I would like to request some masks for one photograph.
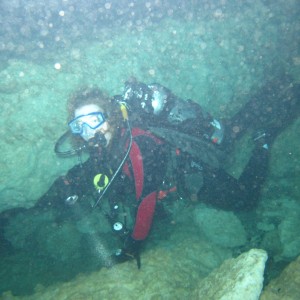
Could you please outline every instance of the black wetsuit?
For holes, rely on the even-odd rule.
[[[285,76],[264,85],[260,91],[250,96],[250,101],[235,115],[229,120],[222,120],[223,132],[221,139],[216,141],[215,136],[216,128],[213,123],[220,123],[211,117],[208,113],[204,112],[198,104],[190,100],[184,101],[172,94],[170,90],[157,84],[147,85],[137,82],[129,83],[125,90],[125,96],[134,115],[144,120],[150,120],[150,124],[159,124],[174,131],[185,133],[200,139],[209,144],[214,144],[214,147],[202,147],[203,151],[198,154],[192,149],[194,145],[192,141],[186,142],[187,153],[180,154],[174,173],[183,193],[188,194],[186,187],[189,180],[188,174],[199,173],[200,177],[197,192],[199,200],[223,209],[237,210],[254,209],[258,201],[261,189],[265,181],[268,170],[269,152],[261,141],[257,141],[251,156],[239,179],[230,176],[222,167],[223,162],[218,153],[223,151],[229,156],[233,145],[248,130],[256,131],[260,129],[264,131],[264,142],[270,147],[277,135],[293,121],[299,114],[299,105],[300,85],[294,85],[289,77]],[[151,105],[152,93],[160,94],[164,102],[159,113]],[[175,135],[169,141],[173,145],[180,144]],[[219,162],[218,166],[209,160],[215,156]],[[207,151],[211,151],[210,156],[205,155]],[[146,123],[146,127],[150,125]]]
[[[121,198],[129,192],[135,194],[132,204],[136,207],[136,217],[132,232],[132,239],[141,240],[146,238],[150,229],[156,202],[158,198],[162,182],[167,175],[171,175],[184,198],[188,198],[190,191],[187,187],[191,183],[189,176],[197,175],[199,179],[194,185],[199,201],[224,209],[236,210],[251,209],[255,207],[259,199],[259,195],[267,175],[269,155],[269,151],[260,145],[256,146],[242,174],[239,179],[233,178],[223,168],[217,152],[222,152],[230,153],[231,145],[250,127],[255,126],[269,130],[272,134],[268,136],[267,143],[271,143],[279,132],[287,126],[299,114],[299,86],[290,88],[288,82],[283,81],[281,86],[276,83],[263,88],[261,92],[253,96],[243,109],[230,120],[225,121],[225,128],[224,135],[217,143],[213,137],[216,131],[213,118],[202,110],[199,105],[191,101],[185,102],[175,96],[166,89],[165,99],[167,104],[164,108],[162,115],[155,115],[151,110],[145,111],[143,106],[138,106],[144,101],[144,97],[128,100],[131,109],[129,115],[132,121],[135,148],[130,155],[107,196],[112,199]],[[36,209],[46,209],[50,207],[61,207],[66,205],[66,199],[75,194],[81,198],[95,191],[95,175],[104,174],[110,178],[117,168],[124,153],[124,148],[120,155],[120,147],[116,138],[115,152],[108,154],[92,151],[90,159],[84,164],[73,167],[66,176],[59,178],[45,195],[38,200]],[[179,141],[175,139],[169,146],[166,140],[163,146],[161,140],[143,130],[149,128],[153,123],[169,128],[174,132],[179,131],[187,133],[208,145],[196,158],[192,155],[193,151],[183,150],[176,146]],[[166,172],[168,162],[172,164],[171,174]],[[219,165],[211,162],[210,157],[215,158]],[[61,218],[65,213],[67,209],[61,209]],[[193,143],[189,141],[187,145],[193,148]],[[265,94],[265,90],[270,91],[270,86],[273,92]],[[237,125],[240,129],[238,133],[234,129]],[[208,157],[206,151],[210,151]],[[142,166],[138,163],[142,160]],[[89,205],[82,201],[83,205]],[[146,95],[150,92],[148,88]]]
[[[123,201],[129,204],[135,214],[131,237],[138,241],[143,240],[147,237],[150,230],[160,187],[163,181],[165,174],[167,161],[166,156],[167,152],[162,141],[150,133],[136,127],[131,129],[132,143],[128,157],[106,193],[105,197],[109,202],[111,208],[111,212],[108,216],[112,224],[118,220],[117,211],[113,209]],[[126,128],[120,128],[109,149],[94,147],[90,149],[90,158],[85,162],[72,168],[65,176],[58,178],[47,193],[37,201],[36,207],[47,209],[48,207],[61,210],[61,218],[65,211],[68,215],[67,206],[71,210],[73,209],[72,196],[76,196],[77,202],[75,206],[79,205],[83,207],[91,206],[92,203],[85,198],[89,197],[93,197],[95,202],[100,195],[95,191],[105,185],[105,177],[109,181],[116,171],[125,155],[129,141],[128,133]]]
[[[281,132],[299,116],[300,112],[300,84],[293,85],[292,80],[287,77],[283,77],[266,84],[259,92],[252,95],[250,99],[242,109],[229,120],[225,121],[226,132],[222,147],[230,153],[231,145],[238,140],[247,130],[252,129],[253,131],[262,130],[266,135],[263,142],[270,147],[277,136]],[[203,177],[204,181],[202,189],[199,192],[200,199],[212,205],[215,205],[224,209],[231,209],[236,210],[251,209],[255,208],[259,200],[260,193],[268,172],[268,167],[270,155],[269,150],[262,147],[264,145],[259,140],[252,153],[250,158],[239,179],[235,179],[229,175],[222,169],[214,170],[209,168],[204,171]]]

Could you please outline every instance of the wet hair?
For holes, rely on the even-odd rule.
[[[86,105],[93,104],[97,105],[103,109],[106,115],[113,132],[122,125],[123,121],[122,114],[120,108],[120,106],[117,101],[110,97],[104,92],[97,87],[93,86],[94,87],[85,87],[81,88],[72,94],[69,98],[67,103],[68,121],[69,123],[74,117],[75,110],[81,107]]]
[[[69,97],[67,104],[68,118],[68,122],[74,118],[74,114],[75,110],[81,107],[86,105],[93,104],[97,105],[103,109],[109,120],[110,125],[114,127],[119,126],[122,121],[122,117],[119,104],[115,100],[111,98],[104,92],[97,87],[86,87],[78,90]]]

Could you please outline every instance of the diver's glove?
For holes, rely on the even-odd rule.
[[[115,254],[115,258],[117,262],[124,262],[128,260],[135,259],[137,262],[137,266],[139,270],[141,268],[140,251],[140,246],[141,242],[133,239],[131,236],[128,236],[125,241],[124,243],[124,247],[120,249],[117,250]]]
[[[153,92],[151,88],[147,85],[139,82],[134,81],[132,82],[126,82],[125,85],[124,89],[123,96],[124,101],[128,104],[130,110],[137,112],[140,112],[153,113],[153,108],[152,104],[153,96]]]

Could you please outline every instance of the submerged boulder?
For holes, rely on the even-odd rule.
[[[235,247],[244,245],[246,242],[246,233],[244,228],[241,222],[236,215],[232,212],[223,211],[215,209],[209,208],[203,205],[200,206],[200,207],[194,210],[194,219],[195,223],[199,226],[200,231],[205,235],[207,239],[217,245],[224,247]]]
[[[280,256],[281,258],[286,259],[294,258],[298,255],[300,254],[300,235],[299,237],[300,223],[299,214],[294,214],[287,216],[281,223],[278,228],[279,232],[280,240],[283,246],[283,251]]]
[[[267,285],[262,294],[260,300],[279,300],[283,299],[288,300],[298,300],[300,296],[300,255],[297,259],[289,264],[280,275],[278,278],[274,279]]]
[[[210,299],[235,300],[245,299],[250,300],[259,299],[260,294],[263,286],[265,264],[267,259],[267,254],[264,250],[256,249],[251,249],[250,251],[242,254],[238,258],[226,260],[219,268],[215,270],[208,276],[201,281],[200,282],[197,289],[195,299]]]
[[[296,258],[300,253],[300,239],[299,234],[300,226],[300,222],[299,218],[300,214],[300,204],[298,199],[287,196],[280,196],[282,197],[270,198],[264,198],[260,205],[258,212],[258,214],[262,221],[257,224],[257,228],[263,231],[266,226],[262,227],[261,224],[268,224],[273,232],[273,236],[278,240],[268,244],[264,243],[263,248],[267,249],[269,253],[272,252],[276,261],[285,260],[290,260]],[[264,242],[267,238],[266,232],[264,235]]]

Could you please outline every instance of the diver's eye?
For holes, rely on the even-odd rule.
[[[81,120],[77,120],[73,125],[73,127],[77,129],[77,130],[81,130],[80,129],[82,126],[83,122]]]
[[[91,116],[89,122],[91,123],[95,123],[93,124],[99,123],[99,119],[98,116]]]

